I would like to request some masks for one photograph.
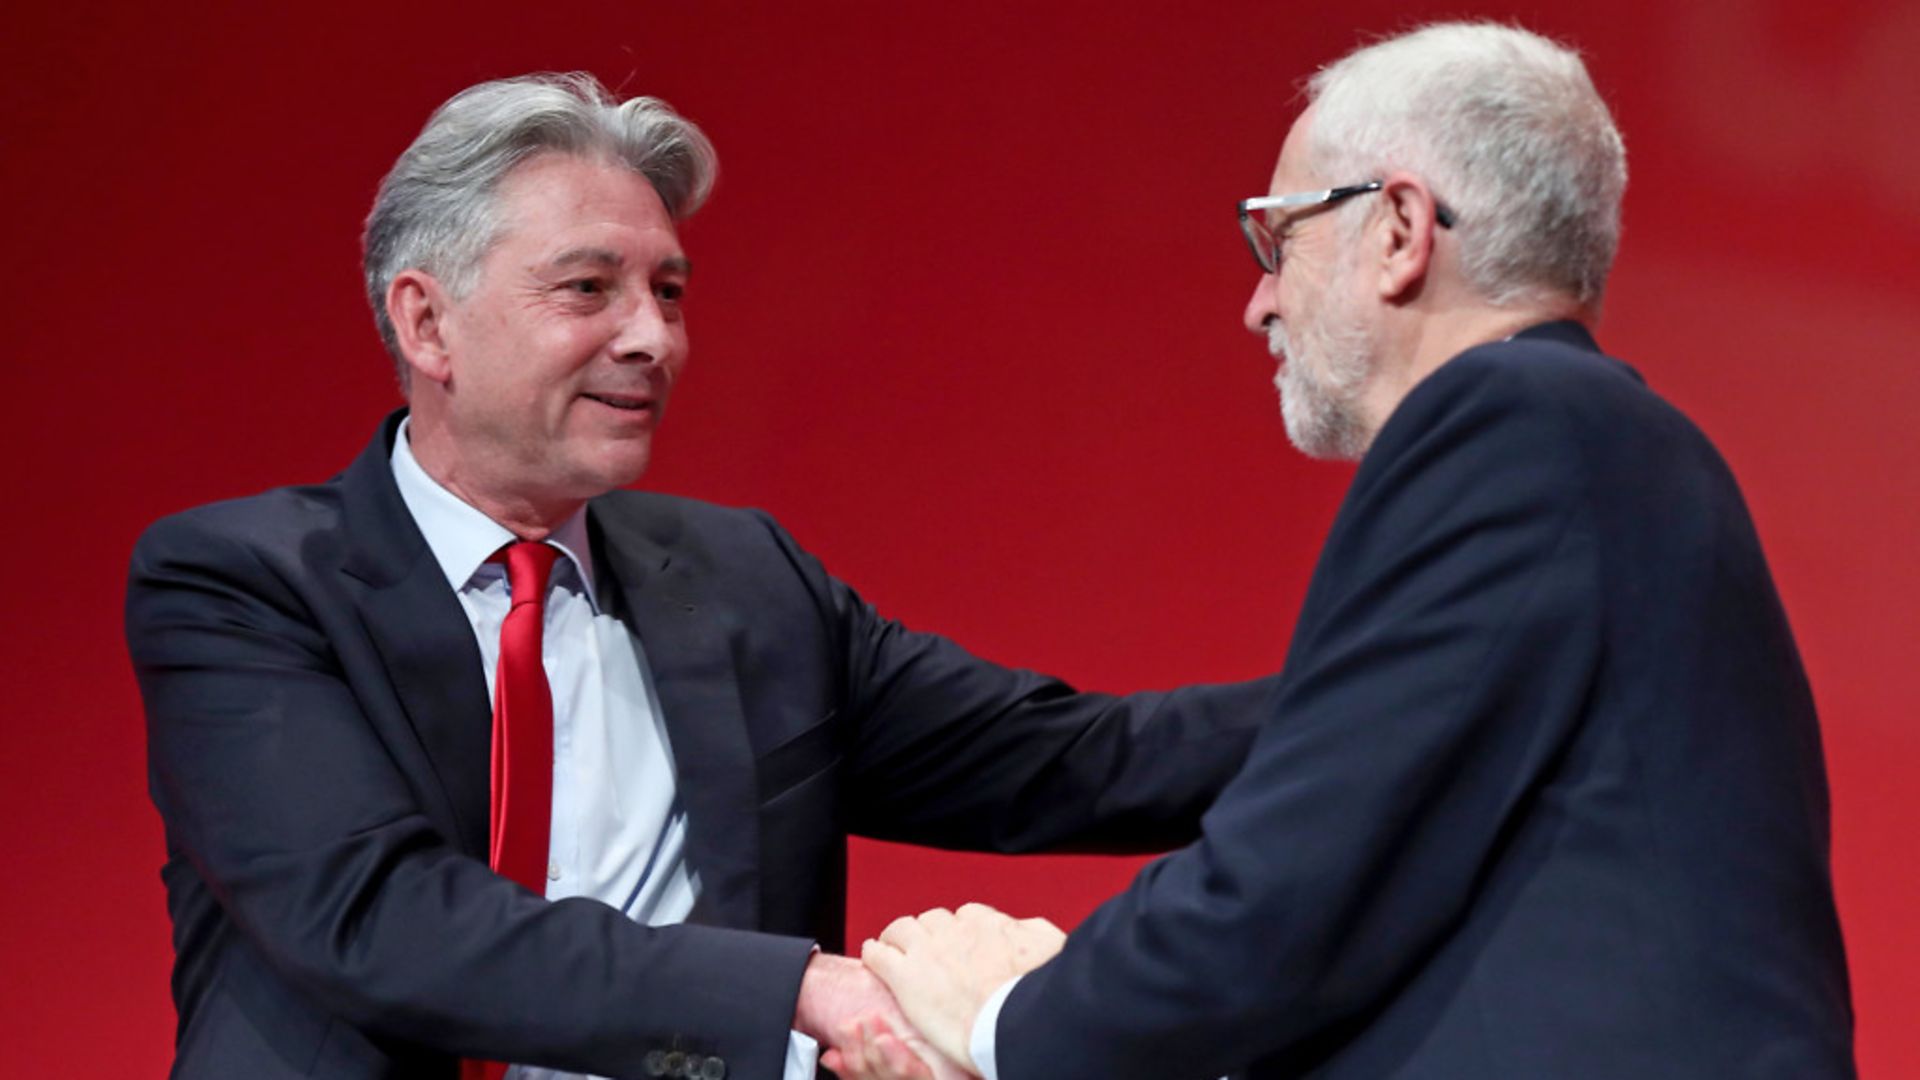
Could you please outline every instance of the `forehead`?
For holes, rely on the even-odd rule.
[[[1313,113],[1310,107],[1296,119],[1284,140],[1271,180],[1268,193],[1275,195],[1290,194],[1314,187],[1307,163],[1309,134]]]
[[[494,208],[501,224],[500,246],[516,248],[520,257],[546,250],[567,250],[590,240],[597,245],[643,249],[626,254],[645,254],[657,259],[680,254],[674,221],[648,179],[618,164],[548,152],[519,163],[504,176],[495,191]]]

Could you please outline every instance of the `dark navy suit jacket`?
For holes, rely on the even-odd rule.
[[[200,508],[156,523],[132,558],[127,635],[147,711],[151,793],[166,825],[165,885],[175,934],[176,1077],[450,1077],[461,1055],[618,1076],[644,1075],[647,1055],[677,1051],[721,1059],[731,1080],[775,1080],[781,1073],[800,972],[815,941],[837,949],[843,933],[847,833],[971,849],[1165,849],[1192,839],[1201,813],[1243,759],[1270,682],[1110,699],[981,661],[948,642],[882,619],[761,514],[623,491],[592,501],[587,519],[606,610],[617,612],[646,644],[689,818],[688,857],[704,888],[691,924],[651,930],[592,900],[544,901],[486,867],[490,714],[480,657],[466,616],[401,501],[387,464],[397,415],[347,471],[331,482]]]
[[[1074,932],[1061,956],[1021,980],[996,1027],[1000,1080],[1181,1080],[1239,1072],[1254,1078],[1612,1080],[1851,1077],[1850,997],[1829,878],[1827,793],[1813,700],[1753,528],[1730,472],[1700,432],[1574,324],[1561,322],[1459,355],[1417,386],[1394,413],[1360,466],[1313,577],[1274,704],[1245,766],[1206,815],[1200,841],[1154,864]]]

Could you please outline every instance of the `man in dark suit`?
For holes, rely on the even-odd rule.
[[[975,905],[896,921],[865,954],[933,1044],[995,1080],[1258,1077],[1405,1078],[1850,1077],[1851,1007],[1828,867],[1828,804],[1813,700],[1750,520],[1730,472],[1702,434],[1590,336],[1617,241],[1625,168],[1621,140],[1576,54],[1510,26],[1435,25],[1362,49],[1320,72],[1281,152],[1268,196],[1242,204],[1242,222],[1263,271],[1245,318],[1283,363],[1278,379],[1288,434],[1309,455],[1360,460],[1311,582],[1271,713],[1244,767],[1206,815],[1199,841],[1154,864],[1068,936]],[[876,1037],[851,1053],[862,1075],[884,1075]]]
[[[650,98],[616,103],[584,76],[484,83],[443,105],[384,182],[366,233],[368,292],[410,401],[334,481],[200,508],[157,522],[137,545],[128,593],[127,636],[147,709],[151,792],[165,822],[181,1078],[496,1076],[511,1061],[516,1078],[581,1073],[771,1080],[813,1075],[810,1039],[831,1039],[849,1018],[891,1007],[884,988],[840,947],[847,833],[983,850],[1166,848],[1195,835],[1199,814],[1243,758],[1269,686],[1252,684],[1110,699],[979,661],[952,644],[882,619],[763,515],[615,489],[637,478],[688,346],[678,304],[689,270],[674,229],[711,183],[712,153],[698,130]]]

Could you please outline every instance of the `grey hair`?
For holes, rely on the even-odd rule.
[[[1361,48],[1315,73],[1306,87],[1313,111],[1308,154],[1330,184],[1356,183],[1401,168],[1420,176],[1455,214],[1465,276],[1470,286],[1496,306],[1568,295],[1584,306],[1598,306],[1619,243],[1621,202],[1627,179],[1623,141],[1576,51],[1525,30],[1491,23],[1444,23],[1429,26]]]
[[[363,251],[365,286],[382,340],[395,362],[403,388],[409,372],[386,307],[386,295],[395,277],[403,270],[419,267],[442,281],[456,297],[466,295],[477,282],[480,260],[498,237],[502,225],[494,201],[495,188],[516,165],[540,152],[558,152],[621,164],[649,180],[675,221],[687,218],[704,202],[713,185],[718,160],[706,135],[660,100],[642,96],[617,102],[592,74],[538,74],[486,82],[463,90],[439,107],[383,180],[364,228]]]

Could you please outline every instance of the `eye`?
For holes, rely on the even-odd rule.
[[[1284,222],[1272,232],[1273,237],[1275,256],[1277,261],[1283,260],[1294,233],[1294,222]]]
[[[685,285],[680,282],[660,282],[655,287],[655,292],[657,297],[664,302],[677,302],[682,299],[685,291]]]
[[[565,286],[567,290],[580,295],[589,296],[599,295],[605,291],[603,282],[596,278],[583,278],[567,282]]]

